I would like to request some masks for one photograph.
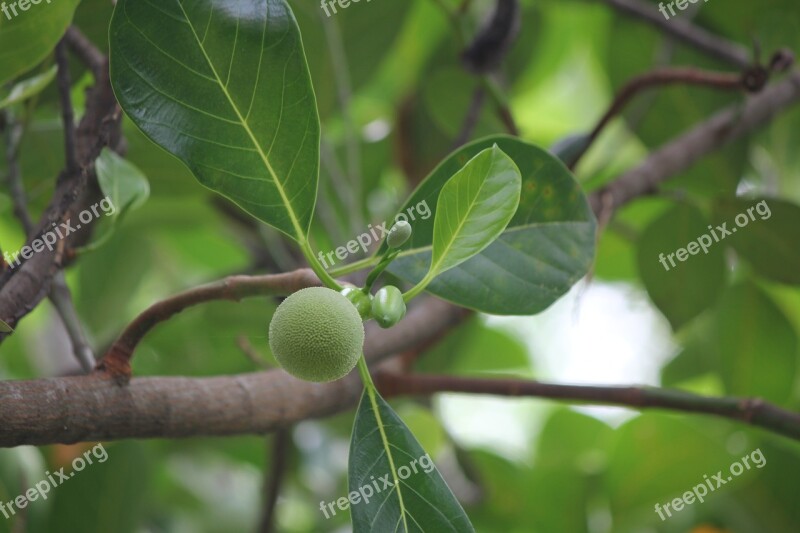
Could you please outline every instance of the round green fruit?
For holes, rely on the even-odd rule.
[[[341,292],[352,304],[356,309],[363,320],[368,320],[371,316],[372,296],[363,292],[362,290],[354,287],[345,287]]]
[[[324,382],[337,380],[348,374],[356,365],[362,353],[364,341],[364,330],[361,316],[350,300],[335,290],[322,287],[312,287],[295,292],[283,301],[275,312],[269,327],[269,342],[273,353],[279,364],[290,374],[305,381]]]
[[[387,243],[390,248],[395,249],[400,247],[408,241],[412,233],[412,226],[406,221],[401,220],[396,222],[389,232],[387,238]]]
[[[406,306],[401,292],[397,287],[391,286],[385,286],[378,291],[374,297],[372,303],[372,314],[378,324],[383,328],[389,328],[397,324],[406,315]]]

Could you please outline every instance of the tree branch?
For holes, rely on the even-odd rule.
[[[21,381],[0,381],[0,447],[136,438],[175,438],[204,435],[213,436],[244,434],[263,434],[305,419],[322,417],[351,408],[356,404],[363,387],[356,371],[340,381],[322,384],[300,381],[279,369],[252,374],[206,378],[166,377],[134,378],[125,388],[100,373],[83,376]],[[410,309],[407,317],[392,329],[384,330],[368,323],[365,352],[370,362],[375,363],[422,343],[459,323],[464,318],[461,310],[438,300],[427,299]]]
[[[756,426],[800,441],[800,415],[783,409],[758,398],[706,397],[676,390],[631,386],[619,387],[553,384],[527,380],[466,378],[462,377],[378,372],[375,376],[376,385],[386,397],[401,395],[426,395],[443,392],[498,395],[502,396],[547,398],[571,402],[589,402],[593,404],[612,405],[642,409],[663,409],[717,416]]]
[[[760,127],[772,119],[776,114],[800,101],[800,72],[794,70],[783,80],[768,87],[757,95],[749,98],[746,102],[729,107],[653,152],[646,160],[604,187],[590,195],[590,202],[595,213],[602,213],[604,200],[608,202],[608,208],[613,211],[635,198],[651,193],[663,182],[671,177],[684,171],[704,156],[722,147],[728,143]]]
[[[270,470],[264,488],[264,507],[258,533],[272,533],[275,529],[275,510],[287,469],[291,447],[291,433],[290,428],[280,428],[273,433],[272,440],[272,446],[270,454]]]
[[[76,174],[79,170],[77,159],[75,135],[74,112],[71,97],[71,84],[65,39],[61,39],[55,49],[55,56],[57,67],[57,84],[60,104],[62,112],[62,118],[64,133],[66,172],[69,175]]]
[[[85,113],[78,127],[75,138],[75,150],[79,172],[61,171],[53,198],[28,241],[28,246],[40,235],[52,229],[52,225],[67,221],[100,200],[100,192],[95,182],[92,165],[103,146],[108,146],[118,149],[121,141],[121,112],[111,89],[106,61],[98,74],[96,83],[87,96]],[[0,319],[13,327],[49,294],[52,278],[70,258],[64,253],[75,246],[80,246],[92,235],[88,224],[85,229],[78,234],[67,237],[58,243],[58,248],[35,253],[17,268],[0,273]],[[9,334],[0,332],[1,343]]]
[[[93,72],[95,79],[101,78],[106,67],[107,59],[103,53],[81,33],[79,29],[74,26],[70,26],[65,33],[64,39],[70,48],[87,67]]]
[[[127,327],[98,364],[97,369],[108,373],[121,382],[128,381],[131,372],[130,360],[136,347],[145,335],[158,324],[167,320],[186,309],[202,303],[218,300],[226,300],[239,301],[245,298],[259,296],[285,296],[304,288],[320,285],[320,281],[310,269],[301,269],[293,272],[272,275],[254,276],[232,276],[219,281],[193,288],[170,298],[156,303],[143,312]]]
[[[640,19],[652,25],[664,33],[675,37],[677,41],[690,46],[714,58],[728,63],[741,69],[745,68],[752,64],[751,54],[746,48],[715,35],[687,21],[674,17],[667,20],[653,5],[637,0],[600,0],[625,14]]]

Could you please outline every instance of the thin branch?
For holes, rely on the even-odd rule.
[[[96,79],[101,78],[106,67],[107,59],[105,55],[74,26],[70,26],[65,33],[64,39],[70,48],[83,63],[91,69]]]
[[[251,362],[258,368],[264,370],[269,369],[270,365],[267,361],[252,345],[247,337],[241,334],[237,339],[236,344],[239,349],[247,358]]]
[[[703,86],[720,90],[731,91],[737,91],[745,89],[744,76],[739,74],[714,72],[693,68],[685,68],[665,67],[656,69],[633,78],[624,84],[617,93],[608,109],[601,118],[591,132],[584,147],[574,155],[568,166],[573,169],[612,119],[619,115],[633,98],[647,89],[672,85],[684,85]]]
[[[351,212],[351,230],[358,231],[364,224],[364,219],[362,214],[361,205],[363,193],[362,189],[361,156],[361,143],[357,125],[353,119],[352,106],[352,90],[351,81],[349,76],[350,70],[338,20],[324,17],[320,14],[333,68],[334,77],[345,135],[345,144],[347,160],[347,168],[349,176],[349,186],[341,190],[338,194],[349,194],[355,207]]]
[[[789,411],[758,398],[706,397],[686,392],[651,387],[564,385],[512,379],[489,379],[413,374],[404,374],[380,372],[375,375],[376,383],[383,394],[388,397],[399,395],[426,395],[443,392],[498,395],[502,396],[547,398],[570,402],[587,402],[593,404],[621,406],[644,410],[654,408],[717,416],[756,426],[800,441],[800,414]]]
[[[278,428],[272,437],[272,445],[270,453],[270,466],[269,475],[264,488],[265,501],[259,531],[261,533],[272,533],[275,529],[275,511],[280,492],[288,467],[289,457],[291,450],[291,433],[290,428]]]
[[[71,82],[66,47],[66,42],[63,38],[57,45],[55,49],[55,56],[57,67],[57,84],[61,109],[64,134],[66,170],[68,175],[75,175],[79,170],[77,159],[75,133],[74,112],[70,94],[71,88]]]
[[[590,194],[590,202],[596,214],[602,211],[602,198],[608,195],[612,211],[636,198],[654,192],[662,182],[686,170],[703,157],[717,150],[732,141],[761,127],[781,111],[800,102],[800,72],[794,70],[787,78],[768,87],[742,104],[736,104],[718,113],[711,118],[676,138],[648,156],[646,160],[601,189]]]
[[[53,277],[49,298],[59,315],[71,341],[74,354],[85,373],[91,372],[96,363],[93,351],[85,335],[83,326],[75,308],[71,293],[62,271]]]
[[[6,127],[6,160],[7,170],[6,181],[12,202],[14,215],[20,222],[27,236],[32,234],[34,230],[34,225],[27,208],[27,201],[21,177],[21,169],[19,161],[19,149],[25,126],[13,116],[11,112],[6,110],[3,114]]]
[[[654,5],[646,3],[640,0],[600,0],[625,14],[642,20],[652,25],[664,33],[670,35],[683,44],[691,46],[704,53],[714,58],[728,63],[741,69],[746,68],[752,64],[751,55],[747,49],[737,44],[715,35],[685,20],[675,17],[667,20]]]
[[[469,142],[478,123],[485,101],[486,92],[482,87],[478,87],[474,91],[470,106],[461,128],[460,132],[453,143],[452,149],[454,150]]]
[[[167,320],[186,309],[202,303],[219,300],[228,300],[239,301],[245,298],[259,296],[275,296],[288,295],[300,289],[321,284],[318,279],[310,269],[303,269],[288,273],[259,276],[232,276],[216,282],[190,289],[177,295],[154,304],[138,316],[122,333],[98,364],[98,370],[105,371],[124,383],[130,376],[130,361],[136,347],[145,335],[158,324]]]

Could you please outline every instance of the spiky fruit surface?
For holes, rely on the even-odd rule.
[[[320,382],[334,381],[347,375],[356,365],[361,355],[364,342],[364,330],[361,317],[351,302],[339,292],[324,287],[314,287],[301,290],[291,295],[280,304],[273,316],[269,329],[269,342],[273,353],[280,365],[289,373],[296,377],[307,381]]]

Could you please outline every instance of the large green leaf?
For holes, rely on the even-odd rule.
[[[349,475],[350,506],[354,533],[400,531],[404,532],[417,531],[455,532],[460,533],[474,530],[463,509],[448,487],[430,458],[391,407],[374,391],[368,389],[364,392],[356,415],[350,448]]]
[[[0,12],[0,86],[18,75],[30,69],[44,59],[53,49],[71,22],[75,9],[81,0],[58,0],[53,2],[42,2],[38,4],[25,3],[29,7],[23,11],[17,2],[5,2],[5,8],[9,15]],[[10,4],[16,4],[16,16],[12,10]]]
[[[748,261],[759,274],[776,281],[792,284],[800,284],[800,211],[800,206],[792,203],[776,199],[740,199],[721,199],[716,203],[714,215],[717,223],[726,223],[732,234],[725,239],[735,250]]]
[[[714,344],[717,348],[720,373],[729,394],[744,396],[759,396],[778,403],[785,403],[791,395],[797,372],[798,337],[791,323],[779,307],[756,286],[748,283],[729,288],[720,300],[716,318]]]
[[[284,0],[240,2],[231,0],[169,1],[157,4],[154,0],[121,0],[115,8],[110,31],[112,85],[123,109],[152,140],[183,161],[203,185],[233,200],[247,212],[303,243],[313,215],[319,171],[319,119],[301,39],[293,14]]]
[[[724,246],[716,242],[709,230],[708,222],[697,208],[688,204],[679,204],[657,219],[640,235],[637,250],[637,261],[640,275],[652,300],[665,315],[676,330],[714,304],[722,289],[724,282]],[[703,248],[697,241],[702,238]]]
[[[483,151],[473,158],[443,186],[438,200],[435,219],[430,274],[438,275],[464,262],[484,249],[502,233],[515,213],[519,204],[521,181],[520,173],[514,162],[495,145]]]
[[[499,315],[532,314],[542,311],[568,291],[588,271],[594,255],[596,220],[578,184],[560,161],[548,152],[518,139],[506,136],[493,136],[466,145],[449,156],[420,185],[401,209],[403,213],[425,202],[431,209],[436,205],[443,186],[472,157],[495,144],[515,162],[523,178],[519,208],[503,234],[479,254],[436,278],[426,289],[431,293],[465,307]],[[433,217],[423,219],[417,216],[412,222],[415,230],[408,248],[389,268],[390,272],[415,284],[424,277],[430,265],[434,225]]]

